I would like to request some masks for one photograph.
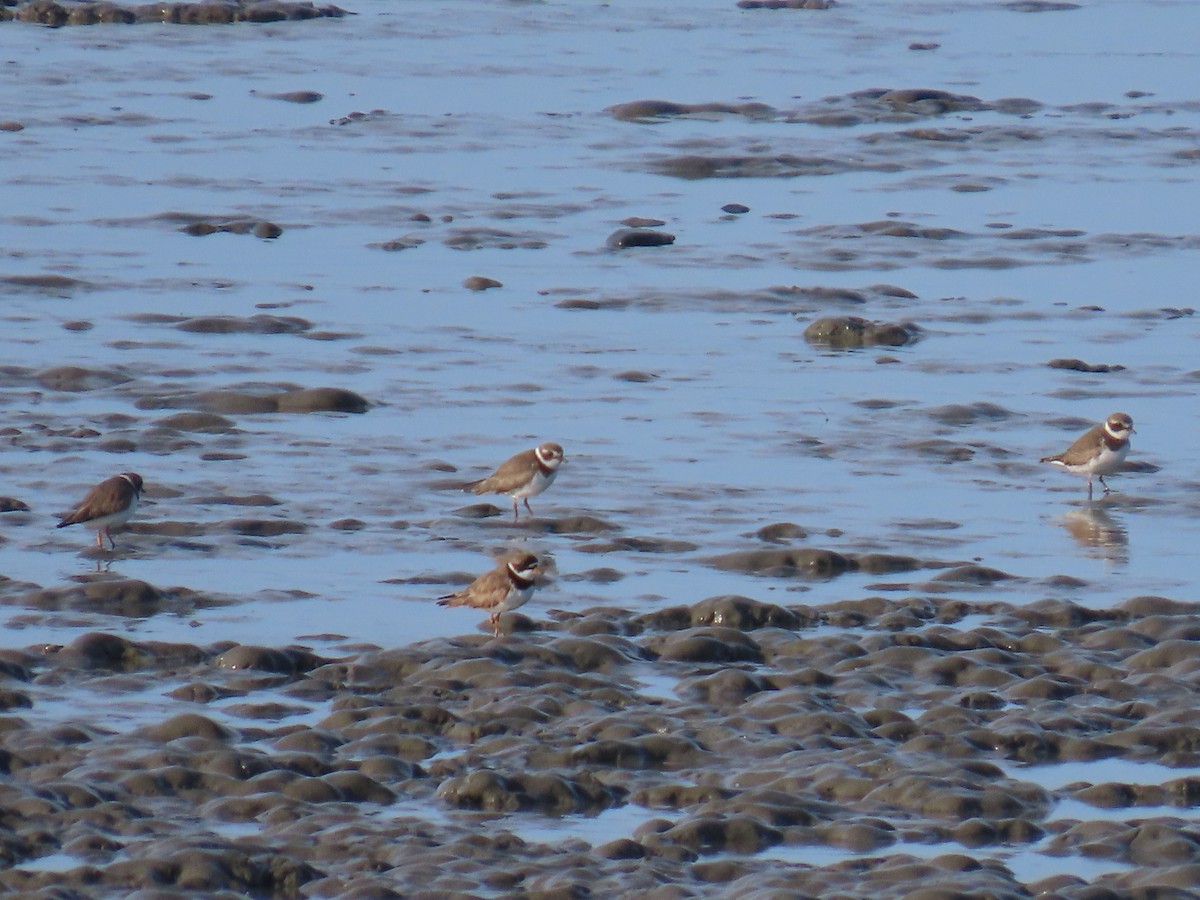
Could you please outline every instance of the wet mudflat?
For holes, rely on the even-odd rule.
[[[64,896],[125,896],[133,890],[273,895],[854,896],[1184,895],[1198,880],[1195,624],[1197,326],[1189,287],[1199,241],[1187,197],[1197,161],[1196,14],[1186,3],[1118,4],[859,4],[773,9],[714,2],[684,7],[366,3],[341,16],[217,25],[0,23],[6,91],[0,289],[2,690],[0,884]],[[551,578],[493,637],[481,612],[433,605],[515,547],[541,555]],[[1134,449],[1111,494],[1087,503],[1083,480],[1036,463],[1117,409],[1134,416]],[[562,442],[569,462],[516,524],[507,500],[461,493],[460,486],[543,439]],[[52,528],[89,485],[123,470],[146,478],[145,504],[109,553],[83,527]]]

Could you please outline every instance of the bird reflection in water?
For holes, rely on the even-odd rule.
[[[1126,528],[1110,513],[1102,507],[1089,504],[1072,510],[1063,517],[1062,523],[1071,536],[1084,550],[1088,556],[1106,559],[1114,563],[1123,564],[1128,562],[1128,534]]]

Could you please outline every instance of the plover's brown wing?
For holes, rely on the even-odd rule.
[[[535,451],[531,449],[521,452],[506,461],[489,476],[468,486],[468,488],[478,494],[487,493],[507,493],[523,486],[529,482],[537,470],[537,460]]]
[[[1067,465],[1079,465],[1085,463],[1096,454],[1104,439],[1105,430],[1103,426],[1097,425],[1081,436],[1066,450],[1061,453],[1042,458],[1041,462],[1058,462]]]
[[[85,523],[121,512],[128,507],[134,492],[132,485],[122,476],[113,476],[90,489],[81,502],[58,523],[57,527],[65,527],[69,525]]]
[[[482,609],[490,609],[499,604],[507,593],[509,584],[506,566],[501,566],[476,578],[469,586],[455,593],[439,598],[438,605],[450,607],[469,606]]]

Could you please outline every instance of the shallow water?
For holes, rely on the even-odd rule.
[[[725,593],[812,607],[864,596],[960,592],[965,600],[1022,604],[1049,596],[1104,610],[1143,594],[1195,599],[1198,369],[1191,285],[1200,250],[1191,200],[1200,112],[1193,82],[1200,11],[1187,2],[1113,3],[1032,14],[989,3],[842,4],[828,11],[743,11],[717,0],[653,9],[629,0],[600,4],[364,3],[348,18],[221,28],[0,25],[6,119],[25,128],[0,133],[6,163],[0,205],[0,368],[4,490],[32,511],[0,514],[0,576],[48,589],[102,574],[186,587],[221,603],[143,618],[35,608],[6,588],[5,647],[66,644],[87,631],[110,630],[138,640],[309,646],[328,656],[473,632],[483,616],[430,602],[491,565],[488,552],[519,544],[552,558],[555,577],[524,610],[534,619],[606,605],[638,614]],[[713,568],[711,556],[766,547],[757,529],[785,521],[808,533],[786,545],[913,556],[923,567],[904,573],[778,578]],[[545,438],[563,442],[570,460],[552,489],[534,500],[535,526],[483,519],[455,514],[478,498],[449,489]],[[367,414],[232,414],[226,431],[166,433],[155,426],[208,390],[274,391],[286,386],[349,388],[371,401]],[[1118,408],[1135,417],[1134,471],[1112,477],[1113,494],[1088,504],[1081,480],[1036,463]],[[113,555],[87,552],[93,534],[52,524],[92,484],[120,470],[143,474],[150,500]],[[918,323],[924,338],[911,346],[834,351],[806,343],[804,327],[824,314]],[[703,114],[622,122],[608,108],[643,99],[769,105],[769,117]],[[980,98],[988,108],[943,112],[866,103],[855,91],[927,87]],[[303,333],[223,333],[179,327],[193,316],[233,316],[242,329],[256,313],[304,318]],[[631,215],[662,219],[674,245],[613,251],[604,241]],[[662,172],[689,156],[728,160],[775,177],[673,177]],[[93,715],[102,696],[38,696],[33,719]],[[184,234],[188,221],[271,220],[283,235]],[[971,561],[1015,576],[983,586],[934,583],[943,568]],[[163,716],[170,684],[110,713],[128,727]],[[57,390],[38,375],[59,365],[98,370],[102,383],[87,390]],[[615,531],[554,533],[539,525],[586,513]],[[230,524],[242,517],[295,523],[291,532],[255,538]],[[642,696],[671,701],[674,675],[645,671]],[[1046,366],[1064,356],[1124,370],[1089,374]],[[771,167],[791,158],[825,161],[815,175]],[[569,824],[540,834],[547,841],[591,834]],[[504,285],[478,294],[461,286],[473,274]],[[319,103],[290,103],[272,95],[318,90]],[[1108,760],[1088,780],[1129,780]],[[274,498],[270,507],[217,502],[257,494]]]
[[[1103,781],[1115,781],[1125,784],[1158,784],[1175,779],[1197,777],[1200,773],[1195,769],[1170,767],[1142,761],[1110,760],[1079,762],[1060,762],[1053,765],[1021,766],[1002,766],[1010,777],[1033,782],[1049,789],[1058,789],[1075,782],[1099,783]]]

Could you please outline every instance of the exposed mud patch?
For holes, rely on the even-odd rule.
[[[260,23],[346,16],[347,11],[332,5],[319,6],[306,2],[287,2],[283,0],[253,0],[249,2],[195,3],[190,2],[126,6],[105,2],[91,2],[75,4],[61,4],[52,0],[33,0],[23,4],[0,6],[0,21],[28,22],[53,27],[72,25],[162,23],[199,25],[244,22]]]
[[[1156,883],[1195,858],[1190,824],[1170,816],[1100,829],[1054,818],[1055,805],[1066,798],[1096,807],[1187,807],[1197,779],[1185,775],[1158,786],[1107,784],[1051,789],[1021,778],[1023,767],[1062,765],[1111,757],[1194,767],[1193,736],[1177,719],[1191,692],[1170,639],[1198,613],[1195,604],[1153,598],[1079,617],[1052,603],[1033,618],[1008,605],[922,599],[862,602],[872,613],[849,630],[833,625],[844,609],[777,606],[743,597],[721,597],[636,620],[621,610],[589,610],[521,636],[428,641],[397,649],[324,657],[303,647],[215,646],[137,642],[106,633],[87,633],[68,646],[6,651],[3,665],[16,715],[0,738],[8,772],[7,805],[23,814],[4,834],[5,888],[28,891],[91,884],[106,894],[168,884],[191,890],[342,893],[422,878],[432,892],[555,882],[615,891],[663,879],[708,895],[705,884],[752,891],[775,883],[776,867],[748,861],[782,847],[873,854],[892,892],[922,889],[1022,891],[1010,869],[918,863],[900,848],[913,843],[1004,852],[1012,847],[1123,860],[1141,867],[1137,883]],[[617,838],[560,847],[518,839],[523,826],[544,817],[593,816],[634,804],[644,809],[644,824]],[[152,725],[125,714],[91,726],[60,718],[55,698],[66,692],[141,703],[149,680],[163,710]],[[789,877],[862,887],[864,874],[841,864],[789,870]],[[677,700],[643,696],[639,686],[651,674],[674,681]],[[474,875],[435,863],[468,847]],[[348,828],[355,835],[356,853],[340,851]],[[478,841],[480,821],[502,839]],[[52,856],[64,860],[51,871],[34,863]],[[1038,703],[1072,699],[1071,709]]]

